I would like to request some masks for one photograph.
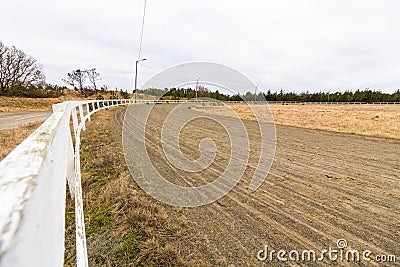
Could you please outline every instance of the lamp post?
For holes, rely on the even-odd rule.
[[[196,103],[198,99],[197,93],[198,87],[198,82],[200,78],[199,77],[196,81],[195,95]]]
[[[134,98],[134,103],[136,103],[137,93],[137,82],[138,66],[138,62],[147,60],[145,58],[143,59],[136,60],[136,62],[135,67],[136,65],[135,72],[135,80],[134,91],[135,89]]]

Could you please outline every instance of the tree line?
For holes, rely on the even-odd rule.
[[[265,93],[263,92],[253,93],[249,91],[244,94],[229,95],[207,89],[203,86],[200,86],[195,90],[191,88],[180,88],[160,89],[152,88],[144,90],[138,90],[139,92],[157,96],[161,96],[165,99],[191,99],[196,97],[204,97],[211,98],[223,101],[260,101],[264,100],[271,101],[323,102],[400,102],[400,91],[399,89],[393,93],[384,93],[379,90],[373,90],[369,89],[361,90],[329,93],[323,92],[309,93],[308,91],[299,93],[293,92],[283,92],[283,89],[276,93],[269,90]],[[34,58],[14,46],[5,46],[0,40],[0,95],[11,96],[34,97],[57,97],[62,95],[67,87],[65,86],[51,85],[46,83],[43,68]],[[101,92],[105,92],[109,89],[104,84],[99,90],[97,82],[100,80],[100,75],[95,68],[82,70],[77,69],[67,73],[67,77],[63,80],[67,85],[71,86],[84,97],[87,97],[99,93],[97,99],[103,99]],[[110,98],[129,98],[128,92],[120,89],[119,93],[112,91]]]
[[[222,101],[281,101],[288,102],[292,101],[301,102],[365,102],[369,103],[376,102],[400,102],[400,91],[399,89],[392,93],[384,93],[379,90],[374,90],[368,89],[352,91],[348,90],[344,92],[333,92],[335,93],[317,92],[313,93],[307,92],[295,93],[297,92],[285,92],[281,90],[278,92],[272,92],[269,89],[265,94],[264,92],[254,93],[249,91],[244,94],[229,95],[221,93],[218,90],[214,92],[202,86],[200,86],[197,91],[197,97],[203,97],[215,99]],[[162,97],[164,99],[191,99],[196,97],[196,90],[189,88],[178,88],[164,89],[151,88],[144,90],[137,90],[141,93]]]
[[[347,90],[344,92],[333,92],[335,93],[327,92],[321,92],[311,93],[307,92],[297,93],[291,92],[285,93],[281,90],[279,93],[277,92],[272,93],[270,90],[265,93],[264,96],[267,101],[287,101],[310,102],[364,102],[368,103],[377,102],[400,102],[400,90],[398,89],[392,93],[384,93],[379,90],[372,90],[368,88],[363,90],[358,89],[355,91]]]
[[[189,88],[170,88],[172,89],[165,88],[164,90],[155,88],[151,88],[143,90],[138,89],[138,93],[162,97],[162,99],[175,99],[173,100],[182,99],[191,99],[196,97],[196,90],[198,98],[203,97],[216,99],[222,101],[227,101],[231,100],[231,96],[220,93],[217,89],[215,92],[208,89],[203,86],[199,86],[197,90],[192,89],[188,87]]]

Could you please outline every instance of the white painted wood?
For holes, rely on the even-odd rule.
[[[75,165],[74,167],[75,161],[75,157],[74,148],[73,146],[71,134],[67,134],[65,142],[68,143],[67,152],[67,159],[66,157],[67,163],[67,171],[66,176],[68,183],[70,194],[72,199],[74,199],[75,195]]]
[[[76,110],[76,107],[73,107],[72,110],[71,114],[72,116],[73,127],[75,136],[75,138],[77,134],[76,130],[77,132],[78,126],[78,122]]]
[[[2,205],[0,211],[0,267],[19,266],[62,266],[64,257],[65,204],[66,192],[66,180],[68,180],[70,192],[75,197],[77,250],[77,266],[88,266],[86,244],[80,170],[80,132],[85,126],[85,121],[90,118],[90,114],[100,110],[99,101],[69,101],[53,105],[53,114],[35,131],[5,158],[0,163],[0,201]],[[70,120],[72,116],[76,143],[73,149],[70,127]],[[86,105],[88,111],[90,102],[94,110],[84,115],[82,105]],[[80,114],[78,123],[76,108],[78,108]],[[108,101],[104,101],[112,106],[116,106]]]
[[[85,116],[83,112],[83,109],[82,104],[80,104],[78,105],[80,117],[81,123],[83,122],[84,122],[84,115]],[[84,131],[86,130],[85,125],[84,123],[81,125],[83,125],[82,130]]]
[[[0,252],[0,266],[61,266],[63,262],[64,248],[63,239],[64,241],[65,187],[66,165],[65,154],[67,143],[63,141],[69,127],[67,119],[63,116],[63,112],[55,112],[43,124],[0,163],[0,202],[3,206],[0,210],[0,241],[1,245]]]
[[[91,120],[90,115],[90,110],[88,102],[86,105],[87,114],[87,118],[89,122]]]

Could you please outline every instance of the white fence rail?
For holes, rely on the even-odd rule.
[[[132,104],[134,100],[91,100],[89,101],[69,101],[53,105],[53,114],[35,131],[4,159],[0,163],[0,267],[21,266],[62,266],[64,257],[65,206],[66,192],[66,185],[65,178],[67,178],[70,191],[75,200],[76,232],[77,266],[88,266],[87,257],[80,169],[80,136],[81,130],[85,130],[85,122],[90,119],[91,115],[100,110],[116,106]],[[174,100],[139,100],[135,103],[140,104],[193,102],[202,103],[217,103],[212,100],[199,100],[186,101]],[[71,116],[75,141],[74,147],[70,128]],[[284,102],[279,103],[304,104],[295,102]],[[255,101],[256,104],[267,103]],[[347,104],[357,104],[351,102]],[[229,103],[238,103],[233,101]]]
[[[87,266],[86,245],[80,175],[80,158],[79,154],[80,142],[80,131],[85,129],[85,121],[90,120],[90,116],[97,111],[115,106],[130,104],[133,100],[94,100],[92,101],[70,101],[59,104],[53,105],[53,114],[35,131],[4,159],[0,163],[0,266],[62,266],[64,258],[65,204],[66,194],[66,185],[65,178],[67,178],[71,194],[75,197],[77,261],[77,266]],[[73,146],[70,126],[71,116],[75,141],[75,147]]]

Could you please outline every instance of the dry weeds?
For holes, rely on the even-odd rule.
[[[35,123],[30,123],[19,127],[17,128],[10,129],[0,130],[0,145],[1,143],[0,152],[0,161],[4,158],[17,146],[25,139],[36,129],[43,123],[41,122],[33,122]]]
[[[70,100],[91,100],[96,99],[97,95],[102,95],[106,99],[110,99],[111,92],[100,92],[94,95],[87,98],[82,97],[77,91],[71,90],[65,90],[63,96],[56,98],[32,98],[16,97],[12,97],[0,96],[0,112],[15,112],[38,111],[51,111],[52,107],[52,104],[55,104]]]
[[[180,254],[176,239],[183,235],[185,223],[181,218],[171,218],[164,206],[150,197],[137,187],[126,166],[122,149],[120,124],[112,122],[114,112],[122,112],[123,108],[118,111],[100,111],[93,116],[86,132],[82,133],[81,156],[82,178],[86,231],[89,260],[89,266],[206,266],[200,262],[185,260]],[[66,243],[65,266],[75,266],[75,240],[74,207],[73,201],[67,196],[66,217]]]
[[[272,112],[276,124],[286,125],[312,129],[316,129],[347,133],[359,134],[373,136],[393,138],[400,138],[400,105],[307,105],[293,105],[271,104],[269,106]],[[234,111],[239,113],[241,117],[245,119],[254,120],[255,118],[248,106],[241,104],[232,104],[231,106]],[[224,115],[221,107],[205,107],[202,111]],[[261,108],[257,104],[253,106],[256,109]]]
[[[52,104],[63,102],[58,98],[30,98],[14,97],[10,97],[0,96],[0,112],[13,112],[36,111],[51,111]]]

